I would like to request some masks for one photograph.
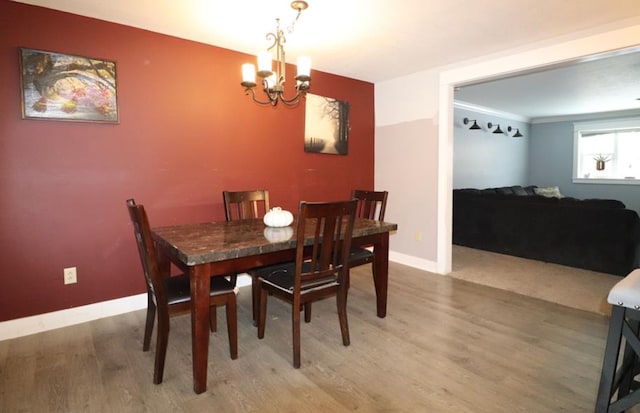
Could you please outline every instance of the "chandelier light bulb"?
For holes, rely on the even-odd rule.
[[[256,77],[255,64],[246,63],[242,65],[242,85],[246,87],[251,87],[256,85]]]
[[[305,56],[301,56],[297,58],[297,79],[302,80],[308,80],[309,77],[310,79],[311,61],[310,57]]]
[[[270,76],[272,73],[272,57],[270,51],[260,51],[257,58],[258,64],[258,75],[264,78]]]

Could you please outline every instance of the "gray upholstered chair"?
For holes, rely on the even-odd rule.
[[[612,305],[612,312],[609,327],[595,411],[597,413],[618,413],[626,410],[640,402],[640,391],[636,391],[640,384],[635,378],[640,372],[640,340],[638,336],[640,325],[640,269],[636,269],[620,281],[610,290],[607,301]],[[622,362],[618,363],[619,356],[624,347]]]

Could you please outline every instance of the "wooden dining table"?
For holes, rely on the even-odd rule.
[[[156,246],[160,271],[166,276],[170,276],[172,263],[182,271],[189,275],[191,292],[192,352],[194,391],[199,394],[207,389],[207,371],[209,339],[209,293],[211,276],[222,276],[234,273],[242,273],[257,267],[295,260],[296,236],[296,227],[295,223],[288,227],[276,228],[266,227],[261,218],[249,220],[209,222],[168,226],[152,228],[152,236]],[[382,318],[386,317],[387,303],[389,237],[390,232],[397,230],[397,224],[357,218],[354,225],[352,246],[372,246],[374,251],[376,307],[378,317]],[[309,234],[310,241],[313,234]]]

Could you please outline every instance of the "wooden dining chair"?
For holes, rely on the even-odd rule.
[[[269,294],[292,304],[293,358],[294,368],[300,368],[300,312],[308,303],[335,296],[343,344],[347,347],[350,343],[346,304],[347,297],[348,255],[350,249],[355,215],[356,200],[322,203],[300,203],[298,215],[296,256],[295,261],[261,268],[255,271],[258,292],[258,338],[263,339],[265,330],[267,302]],[[305,244],[305,235],[313,235],[312,241]],[[305,322],[311,321],[305,316]]]
[[[223,198],[226,220],[228,221],[261,218],[270,210],[269,199],[269,191],[265,189],[261,190],[237,191],[223,191]],[[250,271],[248,273],[252,278],[252,309],[254,324],[257,320],[257,293],[254,273]],[[237,274],[231,274],[230,279],[234,286],[236,285]]]
[[[383,221],[385,215],[388,192],[384,191],[352,190],[352,199],[357,200],[356,217],[361,218]],[[357,247],[351,249],[349,257],[349,266],[350,268],[371,263],[373,277],[375,283],[375,264],[373,252],[365,246]]]
[[[269,210],[269,190],[252,190],[250,191],[223,191],[223,198],[225,210],[225,216],[227,221],[239,220],[257,218],[262,218]]]
[[[146,212],[143,205],[137,205],[133,199],[128,199],[127,206],[132,223],[147,289],[148,303],[143,344],[143,351],[149,351],[154,322],[157,314],[158,324],[153,383],[159,385],[162,381],[170,327],[169,320],[171,316],[188,312],[190,308],[190,284],[188,275],[180,275],[163,277],[160,273],[156,257],[156,253]],[[216,331],[216,306],[226,306],[226,312],[228,335],[231,359],[237,359],[237,323],[236,292],[233,285],[223,277],[212,277],[210,293],[210,325],[211,331]]]

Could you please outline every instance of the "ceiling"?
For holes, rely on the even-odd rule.
[[[588,33],[598,27],[632,25],[640,21],[640,8],[637,0],[476,0],[405,0],[401,2],[386,0],[307,0],[310,6],[303,12],[292,33],[287,34],[287,60],[293,63],[299,54],[311,56],[314,69],[375,83],[425,70],[510,50],[581,32]],[[282,27],[288,27],[296,16],[288,0],[43,0],[21,0],[20,3],[31,4],[135,27],[251,54],[269,46],[264,34],[275,30],[275,19],[280,18]],[[602,64],[599,69],[565,69],[553,84],[542,74],[533,74],[531,79],[546,82],[541,86],[523,86],[518,83],[518,78],[510,78],[500,93],[487,94],[486,89],[490,84],[479,85],[477,90],[465,87],[459,91],[460,99],[472,103],[481,97],[483,106],[494,106],[502,111],[498,97],[505,99],[507,110],[527,117],[550,116],[550,109],[561,110],[562,104],[549,104],[548,99],[560,86],[573,87],[572,106],[590,90],[605,96],[602,87],[603,81],[617,81],[616,94],[626,89],[618,75],[600,73],[608,65]],[[638,80],[638,57],[624,61],[625,79]],[[547,97],[546,113],[535,107],[536,92]],[[520,91],[510,97],[508,91]],[[581,71],[578,77],[571,70]],[[635,95],[640,98],[636,83]],[[490,94],[494,100],[485,101]],[[620,96],[618,102],[629,97]]]
[[[640,115],[640,49],[635,48],[622,52],[600,56],[590,60],[561,65],[541,71],[519,75],[458,88],[455,93],[456,102],[507,113],[521,116],[528,122],[561,116],[580,115],[596,113],[637,110]]]

